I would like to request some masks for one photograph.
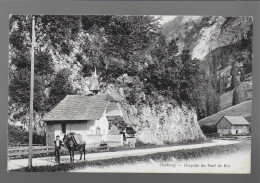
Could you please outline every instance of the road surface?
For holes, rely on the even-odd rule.
[[[162,152],[169,152],[181,150],[195,149],[199,148],[226,145],[232,144],[239,143],[239,141],[229,140],[215,140],[206,143],[198,144],[183,145],[167,147],[162,147],[147,149],[134,149],[122,151],[112,152],[106,152],[94,153],[86,154],[86,161],[100,160],[116,158],[123,157],[136,156],[140,156],[157,153]],[[28,165],[28,159],[16,159],[12,160],[8,160],[8,164],[7,169],[9,170],[13,170],[25,167],[29,166]],[[41,166],[52,165],[52,166],[57,164],[54,157],[43,157],[39,158],[33,158],[33,166]],[[70,160],[69,155],[65,155],[67,156],[61,156],[61,163],[70,163]],[[79,162],[79,156],[81,155],[75,155],[75,162]]]
[[[159,159],[155,160],[150,159],[150,161],[129,163],[101,166],[87,166],[83,168],[82,167],[71,170],[68,172],[82,172],[80,173],[89,172],[100,172],[113,173],[117,172],[124,173],[206,173],[239,174],[247,174],[251,172],[251,153],[250,149],[244,149],[244,150],[231,153],[227,154],[219,154],[209,155],[205,157],[201,157],[195,158],[178,160],[173,157],[166,160]]]

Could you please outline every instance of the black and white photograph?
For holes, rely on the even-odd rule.
[[[8,127],[7,172],[51,172],[84,173],[94,172],[105,173],[162,173],[251,174],[252,78],[253,42],[253,16],[234,16],[150,15],[87,15],[77,14],[59,15],[37,14],[9,14],[8,107]]]

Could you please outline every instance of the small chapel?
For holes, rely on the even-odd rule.
[[[50,111],[44,116],[43,120],[46,125],[46,145],[52,145],[55,138],[58,134],[62,139],[65,134],[72,132],[79,134],[82,136],[86,143],[86,147],[96,146],[102,142],[106,142],[110,143],[110,146],[119,146],[123,145],[123,136],[117,128],[118,124],[125,124],[125,120],[118,100],[117,100],[108,93],[100,93],[101,90],[99,85],[97,73],[95,68],[95,71],[92,76],[92,83],[90,89],[91,93],[87,95],[68,95],[62,100]]]

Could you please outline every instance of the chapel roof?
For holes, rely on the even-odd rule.
[[[61,121],[80,120],[93,120],[100,119],[102,115],[107,108],[110,102],[118,102],[117,100],[113,98],[110,94],[98,94],[93,96],[85,95],[68,95],[62,100],[49,112],[44,116],[43,121]]]

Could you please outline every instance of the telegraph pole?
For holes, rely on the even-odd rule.
[[[32,130],[33,124],[33,105],[34,87],[34,53],[35,35],[35,18],[36,17],[32,16],[32,33],[31,50],[31,77],[30,94],[30,111],[29,128],[29,145],[28,150],[29,154],[28,163],[28,168],[31,169],[32,167],[32,146],[33,134]]]

